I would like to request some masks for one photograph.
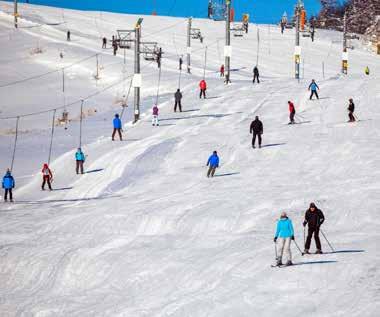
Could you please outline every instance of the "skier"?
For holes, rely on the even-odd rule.
[[[256,65],[253,70],[253,76],[254,74],[253,79],[253,83],[255,83],[255,81],[257,78],[257,82],[260,83],[259,76],[259,71],[257,65]]]
[[[349,101],[349,105],[347,109],[349,112],[348,117],[349,115],[349,122],[355,122],[356,120],[354,115],[355,107],[352,97],[351,99],[350,97]]]
[[[71,41],[71,33],[69,29],[67,32],[67,41]]]
[[[250,133],[253,134],[252,143],[252,147],[255,148],[255,145],[256,137],[258,137],[259,148],[261,148],[262,139],[263,129],[263,125],[258,116],[256,116],[254,122],[253,120],[250,126]]]
[[[368,66],[366,66],[365,70],[365,74],[368,75],[370,74],[370,70]]]
[[[315,94],[315,96],[316,96],[318,100],[319,98],[317,91],[318,89],[319,91],[319,87],[316,83],[314,79],[312,79],[312,81],[309,86],[308,90],[310,91],[311,90],[310,100],[312,100],[313,95]]]
[[[162,49],[161,47],[157,50],[156,55],[156,60],[158,68],[161,68],[161,63],[162,53]]]
[[[204,99],[206,99],[206,95],[207,85],[205,80],[203,79],[202,79],[199,84],[200,89],[200,93],[199,97],[201,100],[202,96],[203,94]]]
[[[209,167],[207,174],[207,177],[214,177],[215,171],[219,166],[219,158],[217,154],[217,151],[213,151],[213,153],[209,158],[206,166],[210,166]]]
[[[13,196],[12,191],[15,186],[15,182],[10,170],[11,169],[7,169],[5,176],[3,178],[2,183],[2,187],[4,190],[5,191],[4,196],[4,200],[6,203],[8,199],[8,195],[9,193],[10,202],[13,202]]]
[[[283,35],[285,28],[285,22],[283,21],[281,21],[281,32]]]
[[[294,104],[290,101],[288,101],[289,109],[290,116],[289,114],[290,121],[289,124],[293,124],[295,123],[294,119],[295,113],[296,113]]]
[[[225,76],[224,73],[225,68],[223,63],[220,68],[220,77],[224,77]]]
[[[75,152],[76,166],[76,174],[79,174],[79,169],[81,174],[84,174],[83,165],[85,160],[85,156],[81,149],[82,148],[78,148],[76,154]]]
[[[213,14],[213,10],[212,3],[210,0],[208,3],[208,18],[211,18]]]
[[[47,163],[45,163],[44,165],[43,163],[43,168],[41,172],[42,172],[43,178],[42,187],[41,185],[42,190],[45,190],[45,185],[47,182],[50,192],[52,189],[51,184],[53,177],[53,175]]]
[[[305,249],[304,253],[306,254],[310,254],[309,252],[311,241],[313,235],[314,233],[314,237],[316,245],[317,251],[316,249],[316,254],[322,254],[321,243],[319,237],[319,233],[320,227],[323,223],[325,219],[323,214],[321,210],[318,209],[314,203],[311,203],[309,208],[306,212],[305,215],[305,219],[303,223],[304,228],[308,223],[308,233],[305,245]]]
[[[179,70],[182,70],[182,66],[183,62],[182,55],[179,59]]]
[[[282,260],[285,252],[287,255],[287,260],[285,265],[289,266],[293,264],[292,262],[292,258],[290,246],[291,244],[291,240],[294,240],[294,231],[293,227],[292,222],[287,216],[286,212],[282,212],[280,218],[277,222],[277,227],[274,239],[274,241],[276,244],[277,253],[276,264],[278,266],[282,265]],[[277,239],[279,241],[277,244]]]
[[[117,131],[121,142],[122,140],[122,132],[121,134],[122,128],[122,123],[119,117],[119,114],[115,114],[115,116],[113,120],[113,126],[112,141],[114,141],[114,138]]]
[[[243,22],[243,28],[246,34],[248,33],[249,29],[249,23],[247,22]]]
[[[107,42],[107,38],[105,37],[103,37],[102,42],[102,48],[105,49],[106,49]]]
[[[113,55],[116,56],[118,48],[117,42],[116,41],[113,35],[112,45],[113,49]]]
[[[179,87],[174,95],[175,100],[174,111],[175,113],[177,109],[177,105],[179,107],[179,111],[182,112],[182,104],[181,106],[182,92],[181,94]]]
[[[159,110],[158,106],[156,104],[153,106],[152,113],[153,116],[152,121],[152,126],[159,126],[159,119],[158,121]]]

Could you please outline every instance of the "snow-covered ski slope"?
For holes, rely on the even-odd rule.
[[[10,3],[0,2],[0,25],[0,118],[62,107],[64,96],[68,104],[99,92],[85,102],[85,109],[93,111],[83,121],[83,150],[88,156],[84,167],[90,172],[78,177],[74,171],[74,151],[78,144],[78,119],[80,102],[68,108],[72,120],[67,129],[56,127],[52,148],[53,192],[40,192],[40,168],[48,158],[52,112],[19,119],[20,130],[14,168],[17,188],[14,192],[16,203],[0,205],[0,316],[370,316],[380,316],[379,232],[380,176],[379,140],[380,58],[359,48],[350,52],[349,76],[340,75],[341,46],[339,33],[318,30],[315,43],[303,38],[304,76],[299,82],[293,79],[294,33],[288,30],[282,36],[277,26],[251,25],[249,34],[243,38],[233,38],[232,85],[225,86],[216,72],[222,62],[224,24],[196,19],[193,27],[200,27],[208,47],[206,73],[208,100],[198,100],[198,83],[203,75],[204,47],[193,40],[192,75],[181,74],[184,113],[173,113],[173,94],[178,85],[178,55],[185,52],[186,20],[161,17],[143,17],[143,39],[159,42],[164,51],[159,101],[160,127],[150,126],[150,110],[157,91],[158,72],[155,64],[143,61],[142,121],[132,126],[132,106],[125,114],[125,142],[111,142],[112,116],[122,108],[114,101],[128,90],[129,80],[116,86],[123,78],[123,52],[113,58],[111,50],[101,50],[101,37],[114,35],[117,29],[131,29],[138,17],[108,13],[72,11],[28,5],[20,5],[20,29],[14,31]],[[322,228],[337,252],[333,254],[321,235],[324,255],[301,256],[292,244],[294,266],[280,269],[270,267],[274,262],[273,238],[276,220],[281,211],[287,211],[294,223],[298,245],[303,245],[302,215],[312,200],[325,212],[326,221]],[[10,165],[13,147],[15,120],[0,120],[0,167],[3,172]],[[248,126],[256,114],[264,123],[264,148],[252,150]],[[94,80],[95,58],[90,59],[66,69],[66,92],[62,94],[60,69],[98,53],[101,65],[100,80]],[[205,164],[213,149],[219,152],[221,164],[214,179],[207,179]],[[251,85],[251,73],[257,53],[257,27],[260,31],[259,64],[262,83]],[[319,101],[308,101],[307,86],[314,77],[321,88]],[[359,123],[347,124],[347,100],[354,97]],[[298,125],[288,126],[288,99],[295,101]],[[126,51],[126,78],[133,72],[133,51]],[[13,85],[6,84],[52,71],[57,72]],[[66,28],[71,30],[72,42],[66,43]],[[38,44],[43,54],[29,54]],[[365,78],[364,69],[368,64],[372,74]],[[325,79],[322,73],[322,61],[325,66]]]

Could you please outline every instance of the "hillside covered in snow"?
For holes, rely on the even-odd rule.
[[[349,51],[349,74],[341,75],[342,33],[316,29],[315,41],[302,37],[301,80],[294,80],[294,29],[281,34],[279,26],[250,24],[248,35],[232,38],[231,84],[225,85],[218,70],[224,62],[224,23],[194,18],[193,27],[200,28],[205,41],[192,40],[192,74],[178,71],[178,58],[186,53],[186,18],[143,16],[142,41],[156,41],[163,50],[161,78],[155,62],[142,60],[141,120],[133,125],[133,89],[128,93],[133,73],[133,50],[119,50],[114,57],[109,41],[106,49],[102,49],[102,38],[118,34],[116,30],[133,28],[139,16],[99,12],[86,12],[20,4],[19,29],[14,29],[11,3],[0,1],[0,171],[5,173],[12,163],[15,182],[14,203],[0,203],[0,316],[234,316],[378,316],[380,312],[379,194],[380,182],[379,156],[380,136],[380,68],[379,57],[359,48]],[[296,242],[303,250],[304,230],[302,223],[310,202],[315,202],[327,218],[321,228],[331,245],[321,236],[323,255],[302,255],[292,242],[293,267],[272,268],[275,258],[273,238],[280,213],[286,211],[293,222]],[[256,115],[264,124],[263,147],[252,149],[249,127]],[[41,191],[41,168],[50,156],[54,191]],[[113,116],[123,111],[123,141],[111,141]],[[220,163],[214,178],[206,178],[206,161],[214,149],[218,151]],[[84,175],[75,174],[75,152],[80,143],[86,156]],[[309,100],[308,86],[313,78],[318,83],[320,100]],[[174,94],[178,87],[183,93],[182,112],[173,112]],[[348,124],[348,98],[355,101],[357,122]],[[288,125],[288,100],[295,103],[297,124]],[[158,102],[160,127],[151,126],[152,106]],[[199,82],[204,76],[207,82],[207,99],[199,99]],[[252,84],[252,69],[258,61],[260,84]],[[65,109],[71,122],[56,124]],[[83,100],[83,119],[80,131],[80,108]],[[71,41],[66,40],[67,29],[71,31]],[[371,75],[363,73],[367,65]],[[17,121],[17,142],[14,148]]]

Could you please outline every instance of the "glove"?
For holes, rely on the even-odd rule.
[[[304,228],[306,226],[307,222],[305,220],[303,223]]]
[[[294,236],[291,236],[291,240],[295,240]]]
[[[277,239],[277,237],[274,237],[274,243],[276,243]]]

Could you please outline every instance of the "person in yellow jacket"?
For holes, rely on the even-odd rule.
[[[366,66],[365,70],[365,74],[368,75],[370,74],[370,71],[368,66]]]

